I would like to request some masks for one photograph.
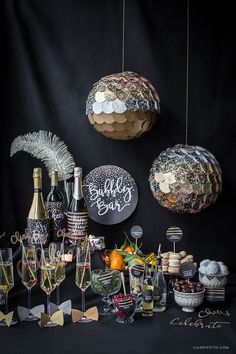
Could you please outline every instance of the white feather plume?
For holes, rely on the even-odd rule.
[[[75,166],[74,158],[69,152],[65,143],[56,135],[47,131],[41,130],[38,132],[34,132],[23,135],[16,137],[12,143],[10,151],[11,158],[16,152],[20,151],[24,151],[29,153],[34,157],[40,159],[46,166],[50,177],[51,172],[54,170],[58,171],[58,177],[59,181],[65,180],[71,177]]]

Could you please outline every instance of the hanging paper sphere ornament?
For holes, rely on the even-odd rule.
[[[201,147],[178,144],[162,152],[153,163],[150,172],[150,186],[154,196],[162,206],[175,212],[182,213],[195,213],[199,212],[215,202],[222,188],[222,172],[219,164],[213,155],[207,150]]]
[[[86,103],[86,113],[90,122],[97,131],[110,138],[125,140],[132,139],[138,137],[151,128],[155,120],[156,113],[160,113],[160,101],[157,93],[155,89],[147,79],[133,72],[125,71],[125,72],[109,75],[102,78],[94,84],[93,88],[89,94]]]

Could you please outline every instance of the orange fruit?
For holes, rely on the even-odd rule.
[[[120,255],[115,248],[114,251],[113,249],[109,255],[109,257],[110,261],[117,256],[118,253]]]
[[[110,258],[110,268],[112,269],[123,270],[125,268],[125,264],[124,259],[122,255],[120,255],[120,253],[115,250],[113,250],[110,255],[109,260]]]
[[[131,266],[139,264],[142,265],[144,265],[145,262],[140,258],[135,258],[130,261],[129,262],[130,267]]]
[[[134,248],[129,246],[125,248],[124,251],[125,252],[132,254],[134,252]]]

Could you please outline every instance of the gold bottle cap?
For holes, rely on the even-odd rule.
[[[80,176],[78,177],[82,176],[82,168],[80,167],[75,167],[74,170],[74,177],[77,177]]]
[[[51,173],[51,186],[58,186],[58,171],[54,171],[54,169]]]
[[[34,168],[33,171],[33,178],[41,178],[42,176],[42,169],[40,168]]]
[[[34,187],[34,189],[41,189],[42,187],[42,169],[40,168],[34,168],[33,171]]]

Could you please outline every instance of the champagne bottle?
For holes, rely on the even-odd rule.
[[[41,168],[34,168],[33,172],[34,188],[34,194],[32,204],[28,215],[27,224],[29,238],[27,242],[31,245],[46,245],[49,240],[49,219],[47,211],[44,202],[42,194],[42,172]]]
[[[167,287],[164,275],[162,270],[162,266],[161,259],[162,259],[161,254],[161,245],[159,245],[156,268],[153,276],[154,294],[154,306],[153,311],[156,312],[162,312],[166,310],[167,294]]]
[[[153,283],[152,279],[148,265],[145,265],[145,275],[143,283],[142,298],[143,296],[142,311],[142,316],[146,317],[150,317],[153,316]]]
[[[58,172],[56,171],[52,171],[51,176],[51,189],[48,194],[47,197],[46,206],[50,220],[50,238],[54,241],[59,241],[57,234],[60,229],[63,229],[64,223],[64,217],[63,196],[61,192],[58,187]]]
[[[67,225],[68,231],[70,235],[69,237],[72,244],[76,244],[78,240],[87,236],[88,232],[88,215],[87,206],[83,195],[82,186],[82,168],[78,167],[75,167],[74,172],[74,187],[73,196],[70,203],[68,208],[67,219]]]

